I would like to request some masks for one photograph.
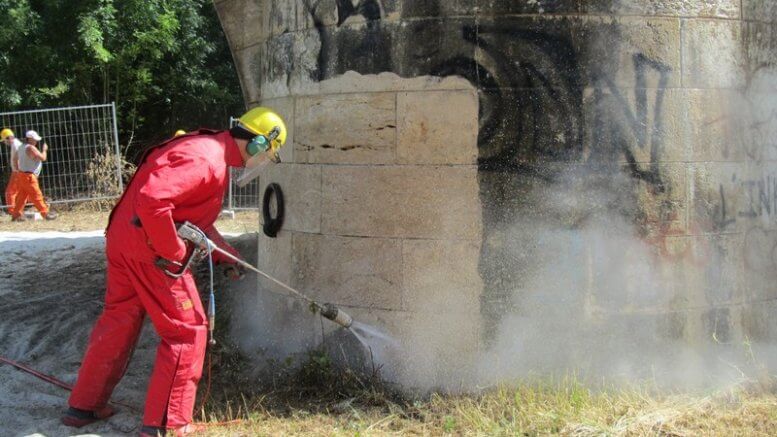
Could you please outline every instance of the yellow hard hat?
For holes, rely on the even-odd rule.
[[[1,131],[0,132],[0,139],[4,140],[8,137],[10,136],[14,136],[15,137],[14,133],[11,129],[7,128],[6,128]]]
[[[174,137],[175,137],[187,134],[186,133],[186,131],[180,129],[175,132]]]
[[[240,126],[255,134],[264,136],[271,145],[272,149],[277,151],[285,144],[287,136],[287,130],[284,122],[279,115],[270,109],[265,107],[257,107],[250,110],[239,118]]]

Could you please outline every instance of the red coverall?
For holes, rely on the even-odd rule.
[[[237,254],[223,239],[213,226],[221,209],[223,196],[229,184],[228,166],[244,166],[238,147],[229,133],[200,130],[171,140],[148,152],[111,215],[106,233],[107,285],[104,309],[93,330],[69,405],[78,409],[96,411],[106,405],[113,390],[123,375],[139,335],[145,314],[149,316],[161,339],[148,388],[143,424],[148,426],[177,428],[192,422],[197,385],[201,375],[207,336],[207,319],[190,271],[177,280],[167,276],[154,263],[157,257],[178,261],[185,257],[186,245],[178,238],[174,223],[188,221],[203,229],[215,243]],[[227,261],[214,253],[214,262]]]

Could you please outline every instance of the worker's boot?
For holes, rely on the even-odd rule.
[[[106,406],[102,408],[94,411],[87,410],[83,410],[71,407],[65,412],[61,418],[62,423],[67,426],[79,428],[109,417],[115,413],[115,410],[111,406]]]
[[[50,211],[44,216],[45,220],[56,220],[58,216],[58,214],[57,213],[53,211]]]

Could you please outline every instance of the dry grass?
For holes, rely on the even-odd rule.
[[[386,399],[382,406],[363,406],[356,402],[340,401],[314,409],[292,406],[279,410],[272,392],[252,399],[244,397],[226,405],[220,415],[214,415],[213,419],[242,418],[244,422],[221,427],[214,427],[202,435],[210,436],[301,435],[317,436],[324,435],[493,435],[640,436],[709,436],[777,436],[777,397],[771,393],[749,393],[741,388],[705,395],[651,395],[637,389],[627,389],[594,393],[571,381],[555,384],[509,387],[505,386],[480,395],[466,396],[446,396],[436,395],[421,401],[399,403]]]
[[[100,230],[105,229],[110,211],[110,205],[84,204],[66,208],[57,204],[52,208],[60,214],[57,220],[49,221],[42,220],[21,222],[11,222],[9,215],[0,215],[0,232],[43,231],[61,231],[66,232]],[[261,230],[258,211],[241,211],[236,213],[235,218],[220,218],[215,225],[221,232],[238,233],[257,232]]]
[[[203,436],[331,436],[415,435],[528,436],[557,435],[581,437],[588,436],[777,436],[777,392],[774,384],[743,383],[724,390],[681,394],[657,392],[655,388],[633,387],[602,387],[594,391],[571,377],[562,380],[499,386],[468,395],[434,395],[417,398],[404,397],[374,375],[360,376],[346,370],[336,369],[322,352],[312,352],[308,361],[298,370],[285,369],[281,362],[273,366],[274,374],[260,380],[248,380],[240,370],[246,363],[223,336],[215,352],[212,393],[218,393],[201,409],[199,418],[214,424]],[[217,423],[240,419],[240,423],[219,425]]]

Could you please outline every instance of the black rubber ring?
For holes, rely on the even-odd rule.
[[[266,187],[263,197],[262,205],[263,223],[264,221],[263,230],[264,234],[269,237],[275,238],[282,227],[284,219],[284,199],[281,187],[276,183],[271,183]],[[277,214],[275,218],[271,217],[270,210],[270,201],[272,197],[275,197]]]

